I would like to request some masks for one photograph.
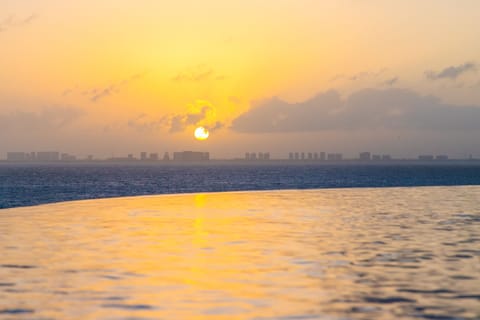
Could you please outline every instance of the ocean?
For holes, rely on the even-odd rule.
[[[75,200],[127,196],[163,194],[234,191],[334,188],[439,186],[468,185],[480,185],[480,164],[422,165],[331,165],[322,164],[288,165],[283,164],[251,165],[161,165],[115,165],[106,164],[58,164],[52,165],[0,164],[0,208],[28,206],[56,202]]]

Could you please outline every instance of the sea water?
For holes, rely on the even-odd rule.
[[[28,164],[0,164],[0,208],[14,207],[72,200],[140,195],[251,190],[371,187],[429,186],[468,185],[480,185],[480,166],[477,161],[470,164],[435,164],[434,162],[430,165],[394,164],[374,165],[306,164],[302,165],[266,163],[262,165],[220,165],[216,164],[194,165],[114,165],[106,163],[78,164],[52,164],[48,165]]]

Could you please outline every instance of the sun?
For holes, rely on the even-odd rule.
[[[195,129],[194,133],[194,137],[198,140],[206,140],[209,136],[209,132],[206,128],[202,127],[199,127]]]

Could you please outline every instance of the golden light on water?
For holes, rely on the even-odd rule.
[[[194,132],[194,136],[196,139],[201,141],[204,140],[208,139],[209,135],[209,131],[206,128],[202,127],[197,127]]]

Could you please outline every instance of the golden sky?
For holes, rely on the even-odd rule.
[[[480,144],[472,138],[480,129],[471,119],[480,119],[480,75],[476,69],[480,59],[479,22],[480,2],[473,0],[414,0],[256,1],[116,1],[4,0],[0,2],[0,154],[12,150],[38,150],[52,149],[80,154],[115,155],[145,151],[159,152],[189,149],[208,150],[218,157],[242,156],[245,151],[269,151],[280,156],[290,150],[308,151],[357,152],[362,148],[397,154],[414,154],[421,151],[480,154]],[[192,133],[197,124],[211,128],[211,138],[203,142],[194,141]],[[334,109],[331,102],[319,102],[313,98],[327,96],[330,89],[338,95],[338,107]],[[381,114],[381,120],[367,124],[357,113]],[[313,118],[319,119],[305,129],[302,123]],[[344,112],[349,114],[341,117],[331,115]],[[312,117],[302,119],[310,110]]]

